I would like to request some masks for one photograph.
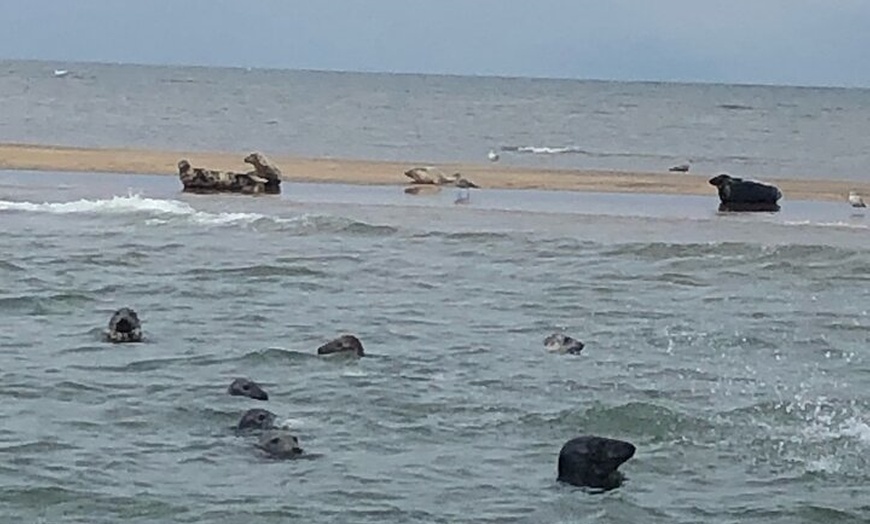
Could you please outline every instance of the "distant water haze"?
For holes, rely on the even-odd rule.
[[[734,175],[867,180],[870,153],[864,141],[870,127],[870,90],[859,89],[608,82],[509,78],[378,74],[191,67],[170,67],[17,61],[0,61],[0,141],[50,143],[62,145],[241,151],[253,150],[304,156],[431,162],[487,162],[490,149],[499,154],[499,165],[668,172],[668,168],[691,158],[691,175],[728,172]],[[54,70],[69,71],[59,78]]]

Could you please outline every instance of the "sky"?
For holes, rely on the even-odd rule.
[[[62,63],[80,61],[330,70],[624,80],[870,87],[870,0],[274,0],[0,0],[0,59],[38,59]]]

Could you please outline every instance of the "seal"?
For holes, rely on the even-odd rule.
[[[620,486],[625,478],[623,474],[618,471],[619,466],[631,458],[635,453],[636,449],[634,445],[625,441],[595,436],[580,436],[567,441],[561,449],[558,460],[558,481],[580,487],[587,487],[601,489],[606,491]]]
[[[271,457],[281,459],[287,459],[297,457],[303,453],[303,449],[300,447],[298,438],[285,430],[270,430],[263,434],[260,438],[256,446],[262,450]]]
[[[720,202],[719,211],[779,211],[780,207],[776,202],[782,197],[782,193],[777,187],[763,183],[735,178],[724,173],[710,179],[709,184],[717,187]]]
[[[256,400],[267,401],[268,399],[268,394],[255,382],[246,378],[235,378],[228,388],[227,392],[233,396],[245,396]]]
[[[141,322],[137,314],[133,309],[127,307],[123,307],[115,311],[110,319],[106,336],[107,341],[115,343],[134,342],[141,342],[142,338]]]
[[[282,177],[282,173],[280,169],[266,158],[262,153],[255,151],[246,156],[243,161],[254,167],[254,173],[248,173],[248,176],[255,175],[264,181],[263,192],[267,194],[279,194]]]
[[[353,354],[359,357],[364,356],[364,349],[362,344],[356,336],[345,334],[317,348],[317,355],[344,354]]]
[[[557,333],[555,333],[548,336],[544,339],[544,344],[548,351],[559,353],[578,354],[584,349],[585,345],[584,343],[569,336]]]
[[[236,427],[239,430],[267,430],[275,428],[275,421],[278,416],[267,410],[255,408],[248,410],[243,414]]]

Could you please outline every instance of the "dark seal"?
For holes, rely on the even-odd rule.
[[[264,430],[275,429],[275,421],[278,416],[267,410],[255,408],[245,412],[238,423],[236,429],[241,430]]]
[[[709,184],[717,188],[720,201],[719,211],[779,211],[780,207],[777,202],[782,198],[782,193],[777,187],[757,182],[732,177],[726,174],[721,174],[710,179]]]
[[[267,393],[255,382],[246,378],[237,378],[229,385],[227,392],[233,396],[243,396],[258,400],[267,401],[269,397]]]
[[[303,451],[299,444],[298,438],[285,430],[271,430],[263,434],[260,438],[256,446],[262,450],[271,457],[281,459],[287,459],[296,457],[302,454]]]
[[[544,344],[548,351],[560,353],[579,354],[585,346],[584,343],[569,336],[557,333],[553,333],[544,339]]]
[[[613,489],[620,486],[625,477],[618,470],[619,466],[631,458],[637,450],[633,444],[623,441],[595,436],[580,436],[566,442],[560,452],[558,462],[558,481],[581,487],[587,487],[605,490]]]
[[[318,355],[343,354],[351,354],[360,357],[364,356],[364,349],[362,344],[358,338],[352,335],[343,335],[319,347],[317,350]]]
[[[106,339],[110,342],[118,343],[131,342],[141,342],[142,338],[141,322],[137,314],[133,309],[126,307],[122,307],[115,312],[110,319],[106,335]]]

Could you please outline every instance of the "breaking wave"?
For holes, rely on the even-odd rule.
[[[158,226],[182,224],[201,226],[238,226],[261,227],[283,230],[290,229],[302,233],[339,232],[362,235],[387,235],[397,232],[393,227],[365,223],[342,217],[327,215],[306,214],[285,217],[245,212],[211,212],[198,210],[187,203],[178,200],[149,198],[134,194],[124,196],[116,196],[106,199],[91,200],[87,199],[65,202],[50,202],[38,203],[25,201],[21,202],[0,200],[0,211],[40,213],[68,215],[76,214],[101,216],[110,215],[145,215],[145,225]]]

